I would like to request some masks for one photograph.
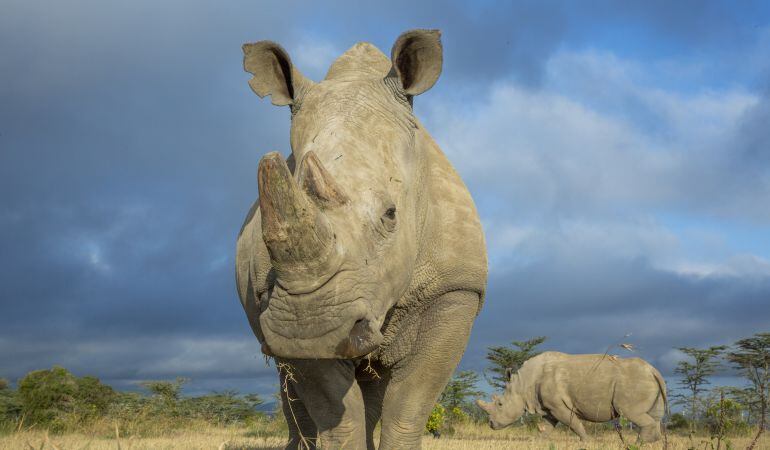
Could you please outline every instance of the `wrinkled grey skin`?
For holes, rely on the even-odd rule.
[[[334,62],[325,79],[317,84],[304,77],[277,44],[267,41],[244,45],[244,68],[254,76],[248,83],[261,98],[270,94],[273,104],[291,106],[291,154],[286,160],[272,152],[261,159],[258,172],[259,198],[249,212],[238,239],[236,261],[238,291],[246,314],[264,353],[275,358],[285,390],[281,396],[290,431],[289,449],[319,443],[325,448],[374,448],[373,431],[378,420],[383,423],[379,449],[419,447],[424,426],[432,406],[460,360],[483,299],[487,274],[484,237],[475,206],[464,184],[412,111],[413,98],[432,87],[441,72],[442,52],[438,30],[415,30],[402,34],[393,46],[391,60],[370,44],[359,42]]]
[[[493,396],[491,404],[478,399],[477,404],[488,413],[491,427],[495,429],[504,428],[519,419],[525,412],[542,416],[550,429],[559,422],[568,426],[583,440],[588,439],[581,420],[592,422],[606,422],[621,415],[640,427],[640,439],[645,442],[654,442],[661,437],[661,420],[664,414],[667,400],[665,382],[660,374],[653,366],[639,358],[618,358],[607,355],[572,355],[556,352],[545,352],[524,363],[517,373],[510,373],[503,397]]]

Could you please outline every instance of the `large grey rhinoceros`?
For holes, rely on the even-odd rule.
[[[439,31],[415,30],[402,34],[394,44],[390,60],[370,43],[357,43],[336,60],[323,81],[315,83],[301,75],[281,46],[265,40],[243,45],[245,70],[254,76],[248,83],[259,97],[271,95],[273,104],[291,106],[291,154],[286,161],[277,153],[265,154],[258,167],[259,197],[249,212],[237,241],[237,290],[254,334],[262,344],[262,352],[275,358],[282,387],[283,410],[290,427],[289,449],[320,443],[325,448],[374,448],[373,430],[381,420],[380,448],[418,448],[429,412],[464,352],[471,328],[483,301],[487,274],[487,262],[482,228],[470,192],[412,111],[413,98],[435,85],[443,65]]]
[[[646,442],[657,441],[661,435],[660,422],[665,412],[667,399],[665,381],[655,368],[641,358],[621,358],[599,354],[570,355],[558,352],[545,352],[526,361],[516,373],[509,372],[509,381],[502,397],[493,396],[491,404],[478,399],[477,404],[489,414],[492,429],[500,429],[518,420],[525,412],[542,416],[548,425],[553,426],[560,422],[565,424],[583,440],[588,438],[581,420],[592,422],[606,422],[621,415],[640,427],[640,438]]]

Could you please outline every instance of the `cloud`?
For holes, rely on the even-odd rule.
[[[745,132],[763,112],[761,98],[742,89],[685,93],[639,84],[629,72],[636,70],[633,63],[625,63],[612,54],[587,53],[557,54],[549,63],[548,89],[529,90],[504,82],[494,85],[479,104],[470,106],[451,101],[433,101],[427,106],[428,126],[472,187],[483,190],[487,202],[495,201],[496,213],[503,215],[497,197],[502,197],[517,216],[557,212],[564,217],[573,214],[611,214],[624,209],[655,211],[676,211],[767,223],[770,218],[765,209],[757,209],[754,205],[768,202],[770,195],[767,186],[768,169],[735,154],[734,147],[760,149],[762,145],[742,144],[746,135],[762,139],[762,131]]]
[[[62,364],[81,374],[95,374],[121,386],[135,386],[140,379],[191,376],[198,390],[230,388],[274,393],[272,369],[264,369],[234,290],[233,271],[234,238],[255,195],[258,157],[269,150],[288,151],[289,112],[251,94],[241,64],[241,43],[269,38],[284,45],[301,70],[318,80],[338,54],[360,40],[372,41],[387,54],[399,33],[413,27],[442,28],[445,53],[444,75],[435,89],[415,100],[416,109],[471,188],[487,231],[492,267],[488,298],[463,365],[481,369],[485,346],[542,333],[551,335],[551,347],[571,351],[600,351],[631,330],[645,356],[670,366],[669,347],[727,342],[765,328],[769,249],[766,241],[770,192],[767,151],[768,94],[765,89],[767,28],[733,34],[750,23],[732,8],[650,5],[579,7],[558,2],[486,2],[482,5],[414,3],[254,4],[243,1],[221,5],[192,2],[108,4],[91,0],[62,3],[11,1],[0,18],[0,203],[0,375],[15,378],[27,370]],[[606,36],[630,23],[635,31],[609,41]],[[700,39],[703,30],[714,31],[714,39]]]
[[[95,375],[119,388],[134,390],[138,388],[138,382],[142,380],[171,379],[181,376],[191,379],[185,391],[191,393],[204,392],[211,389],[220,390],[226,385],[244,392],[271,392],[276,382],[275,368],[264,359],[255,340],[250,335],[233,338],[211,337],[183,337],[171,335],[162,337],[133,336],[129,339],[100,339],[78,340],[63,346],[59,342],[43,339],[28,341],[22,346],[13,338],[0,338],[0,354],[4,355],[0,367],[0,373],[14,380],[20,378],[29,371],[57,365],[61,365],[79,376]]]
[[[674,375],[670,350],[674,347],[728,344],[755,331],[767,329],[770,324],[765,313],[765,300],[770,294],[770,277],[766,275],[759,278],[742,274],[714,274],[706,276],[690,276],[655,268],[643,260],[605,260],[588,257],[581,261],[571,261],[556,253],[549,260],[521,268],[493,273],[490,279],[487,301],[475,325],[465,363],[469,367],[479,368],[484,366],[482,355],[489,346],[540,335],[550,336],[545,348],[577,353],[600,353],[627,354],[617,346],[622,342],[631,342],[638,350],[638,355],[658,366],[669,377]]]
[[[331,65],[346,49],[341,50],[331,43],[322,39],[308,37],[304,37],[299,43],[292,45],[292,51],[291,56],[293,64],[302,70],[305,75],[316,81],[322,80]]]
[[[477,322],[462,366],[477,369],[483,367],[486,347],[539,335],[550,336],[546,348],[579,353],[626,353],[616,346],[623,340],[634,343],[642,356],[673,377],[672,347],[728,344],[745,335],[768,328],[763,299],[770,298],[769,248],[756,244],[738,245],[741,234],[761,239],[769,234],[770,216],[756,205],[770,202],[764,179],[770,171],[740,149],[759,149],[765,133],[753,124],[764,112],[765,97],[740,87],[679,90],[677,86],[655,83],[675,68],[626,60],[613,53],[590,50],[557,52],[548,60],[540,89],[532,90],[504,80],[492,86],[479,103],[469,105],[453,100],[431,100],[426,106],[426,124],[470,186],[479,207],[487,235],[491,269],[487,302]]]

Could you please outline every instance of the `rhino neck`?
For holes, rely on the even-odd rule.
[[[537,414],[542,415],[544,412],[538,391],[538,383],[541,373],[533,373],[532,367],[529,367],[525,364],[519,369],[515,378],[515,383],[511,383],[511,388],[524,399],[525,411],[531,414]]]

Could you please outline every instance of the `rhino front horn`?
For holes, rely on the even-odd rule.
[[[326,260],[334,246],[334,235],[328,220],[319,209],[296,184],[284,159],[275,151],[264,156],[260,162],[258,172],[259,204],[261,215],[263,239],[269,251],[273,265],[279,277],[283,274],[288,275],[308,269],[318,268],[319,264]]]

